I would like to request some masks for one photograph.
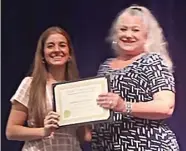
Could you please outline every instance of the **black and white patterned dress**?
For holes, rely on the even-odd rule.
[[[96,124],[93,131],[92,148],[93,151],[178,151],[179,149],[176,139],[175,135],[170,129],[164,122],[163,120],[151,120],[138,118],[131,116],[127,116],[118,112],[114,112],[113,117],[113,123],[106,123]],[[124,100],[132,102],[145,102],[153,100],[153,94],[160,91],[165,90],[175,91],[175,86],[174,79],[173,75],[169,71],[167,67],[164,63],[161,57],[157,54],[146,54],[141,57],[128,66],[124,68],[119,70],[115,70],[110,68],[109,64],[114,58],[107,59],[99,68],[98,75],[111,75],[110,84],[113,92],[119,94]]]

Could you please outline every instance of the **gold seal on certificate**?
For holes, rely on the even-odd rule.
[[[76,81],[66,82],[60,83],[56,83],[53,85],[54,103],[54,110],[60,114],[60,117],[59,126],[64,126],[69,125],[86,123],[95,122],[101,122],[110,118],[111,114],[110,110],[105,109],[101,107],[98,105],[96,100],[99,94],[108,92],[109,91],[108,78],[106,77],[96,77],[94,78],[84,79]]]

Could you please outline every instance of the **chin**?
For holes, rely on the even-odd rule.
[[[122,51],[124,51],[128,53],[135,53],[135,48],[131,47],[124,47],[123,46]]]
[[[66,65],[67,61],[63,62],[65,61],[61,62],[56,62],[51,64],[54,66],[62,66]]]
[[[63,64],[54,64],[54,66],[63,66],[67,64],[65,63]]]
[[[119,45],[119,48],[122,50],[128,51],[132,51],[136,49],[136,46],[132,45],[128,45],[122,44],[123,45]]]

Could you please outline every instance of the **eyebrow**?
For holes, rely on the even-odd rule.
[[[138,28],[142,27],[138,25],[133,25],[131,27]],[[123,28],[124,26],[124,28],[129,27],[127,25],[123,25],[119,28]]]
[[[55,42],[50,41],[52,42],[48,42],[45,44],[53,44]],[[61,41],[58,43],[67,44],[67,42]]]

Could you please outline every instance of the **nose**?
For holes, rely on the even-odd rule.
[[[129,38],[132,37],[132,32],[129,30],[125,32],[125,36]]]
[[[54,49],[54,51],[59,52],[60,50],[61,49],[57,46],[55,46]]]

